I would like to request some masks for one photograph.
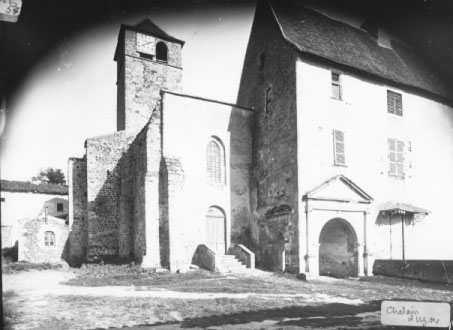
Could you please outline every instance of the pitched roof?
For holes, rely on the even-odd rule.
[[[321,197],[317,196],[318,193],[333,185],[338,182],[340,182],[344,185],[348,187],[355,195],[354,201],[358,201],[366,203],[371,203],[374,199],[369,195],[353,181],[341,174],[339,174],[330,178],[319,185],[313,189],[307,192],[303,197],[304,200],[310,199],[339,200],[347,201],[349,197],[343,197],[345,191],[337,190],[336,195],[340,194],[342,196],[327,196]],[[357,199],[358,196],[361,200]],[[348,201],[353,201],[352,199]]]
[[[269,0],[275,18],[280,27],[284,38],[296,47],[300,52],[330,61],[400,84],[422,90],[453,101],[453,90],[423,59],[415,55],[413,50],[402,44],[392,40],[391,43],[392,49],[381,47],[376,40],[367,32],[331,18],[297,4],[287,1]]]
[[[163,30],[151,21],[151,20],[147,18],[137,24],[133,25],[122,25],[122,30],[125,26],[127,28],[135,31],[153,35],[154,36],[159,37],[166,40],[174,42],[179,43],[183,46],[185,42],[170,35]]]
[[[68,188],[66,185],[48,184],[35,184],[28,182],[18,181],[0,180],[0,191],[17,192],[26,192],[46,194],[57,195],[68,195]]]

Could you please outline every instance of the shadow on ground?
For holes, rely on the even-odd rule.
[[[382,276],[380,275],[361,277],[359,282],[377,283],[394,286],[405,286],[427,288],[437,290],[449,291],[453,291],[453,283],[449,284],[437,283],[417,280],[415,279],[402,278]]]
[[[276,321],[271,328],[282,329],[291,329],[299,327],[311,327],[315,329],[331,328],[380,330],[384,329],[391,330],[407,330],[407,327],[382,326],[379,315],[375,316],[372,314],[368,315],[365,313],[375,313],[380,311],[381,300],[374,300],[366,304],[354,305],[335,303],[312,306],[293,306],[282,308],[266,309],[236,313],[217,315],[206,317],[189,318],[185,319],[181,322],[172,322],[132,327],[132,329],[143,330],[177,329],[192,328],[203,328],[218,327],[225,328],[242,325],[252,322]],[[423,329],[420,327],[409,327],[414,330]],[[453,300],[450,304],[453,310]]]
[[[364,323],[364,318],[358,314],[380,311],[380,301],[373,301],[367,304],[353,305],[334,303],[312,306],[292,306],[281,308],[259,310],[210,316],[206,317],[189,318],[185,319],[180,323],[171,322],[144,326],[133,327],[133,329],[141,330],[150,329],[163,329],[196,328],[223,327],[244,324],[252,322],[277,321],[276,326],[287,327],[307,326],[316,328],[320,328],[344,326],[355,326]],[[371,320],[366,324],[369,326],[379,326],[379,320]],[[224,306],[227,310],[228,305]]]

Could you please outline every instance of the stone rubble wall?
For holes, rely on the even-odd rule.
[[[88,221],[87,208],[87,164],[85,158],[70,158],[68,165],[69,200],[69,228],[70,232],[69,239],[69,262],[77,265],[87,260],[86,259],[88,241],[87,226]]]
[[[120,200],[121,196],[121,160],[135,136],[126,131],[122,131],[108,135],[88,139],[86,143],[87,161],[88,235],[88,242],[87,261],[95,261],[99,259],[119,257]]]
[[[69,229],[64,220],[50,216],[43,216],[38,218],[32,219],[24,223],[19,240],[18,259],[20,261],[27,261],[33,263],[40,263],[45,262],[56,263],[61,261],[67,259]],[[45,231],[52,231],[55,235],[55,245],[49,246],[45,246]]]
[[[384,260],[375,260],[373,268],[373,274],[376,275],[405,278],[419,280],[437,283],[452,284],[453,282],[453,260],[405,260],[407,261],[399,260]]]
[[[237,104],[255,108],[255,123],[253,131],[253,157],[251,187],[252,218],[251,227],[253,242],[252,250],[256,253],[257,264],[273,269],[280,268],[280,259],[274,247],[279,244],[278,237],[282,235],[285,237],[285,268],[296,273],[299,269],[299,250],[298,215],[299,203],[297,149],[297,125],[295,55],[294,50],[283,38],[269,8],[264,3],[258,5],[245,58]],[[272,218],[265,215],[272,210],[283,205],[289,206],[290,210],[286,217],[284,227],[274,225]],[[275,260],[274,264],[268,264],[268,260]]]

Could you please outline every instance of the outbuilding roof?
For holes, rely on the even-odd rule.
[[[46,194],[57,195],[68,195],[68,186],[64,185],[50,184],[35,184],[28,182],[18,181],[0,180],[0,191],[11,192],[25,192]]]
[[[311,55],[380,77],[393,82],[425,91],[453,101],[453,93],[452,89],[441,76],[430,67],[428,63],[416,55],[413,49],[396,41],[391,40],[391,49],[380,46],[375,38],[365,31],[326,16],[322,14],[289,1],[269,0],[273,14],[280,27],[283,37],[297,48],[302,53]]]

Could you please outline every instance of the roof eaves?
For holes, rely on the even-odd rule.
[[[294,41],[286,35],[277,15],[272,5],[271,1],[266,0],[271,11],[274,19],[276,23],[279,28],[281,34],[285,41],[289,43],[297,51],[305,56],[315,59],[319,59],[328,63],[334,64],[348,69],[359,74],[367,76],[372,79],[376,79],[387,82],[390,85],[395,85],[403,89],[408,89],[413,91],[417,93],[428,96],[440,102],[453,107],[453,92],[450,97],[443,95],[438,94],[440,93],[435,93],[426,89],[390,79],[387,77],[374,73],[343,63],[339,62],[334,59],[309,52],[303,49]]]

